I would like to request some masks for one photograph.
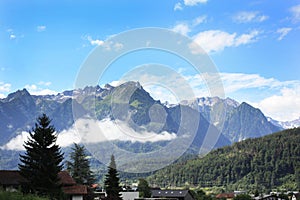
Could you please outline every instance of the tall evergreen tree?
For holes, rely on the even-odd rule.
[[[87,157],[87,154],[84,146],[75,143],[70,156],[72,160],[67,162],[67,168],[69,172],[75,181],[79,184],[90,185],[94,183],[95,181],[92,171],[90,169],[90,163]]]
[[[139,197],[146,198],[150,198],[151,196],[151,190],[148,184],[148,182],[144,179],[139,179],[138,189],[139,193]]]
[[[21,164],[19,164],[20,173],[29,181],[28,187],[30,188],[31,192],[49,196],[52,198],[56,198],[63,193],[61,193],[61,187],[59,183],[59,179],[58,174],[62,169],[63,154],[61,151],[60,147],[56,144],[57,136],[55,133],[55,128],[51,125],[51,121],[45,113],[38,118],[34,128],[29,132],[30,136],[28,140],[24,145],[26,151],[24,155],[20,155]]]
[[[116,169],[116,165],[114,156],[112,154],[110,164],[108,168],[108,172],[106,175],[105,183],[105,187],[107,195],[107,198],[105,199],[112,200],[122,200],[120,192],[121,192],[121,188],[119,184],[119,180],[118,173]]]

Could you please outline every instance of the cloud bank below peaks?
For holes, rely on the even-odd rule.
[[[97,143],[111,141],[119,141],[142,142],[140,143],[150,142],[169,141],[178,137],[175,133],[171,133],[164,131],[160,133],[150,132],[145,130],[137,131],[132,128],[125,122],[117,120],[114,121],[109,119],[106,119],[99,121],[92,119],[78,119],[73,125],[70,129],[58,133],[57,144],[62,147],[66,147],[71,145],[74,143]],[[6,144],[0,147],[1,149],[10,150],[24,150],[23,143],[28,140],[29,133],[24,131],[18,135],[14,138],[13,138]]]

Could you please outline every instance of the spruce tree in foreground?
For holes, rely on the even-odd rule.
[[[34,128],[29,132],[30,136],[28,140],[24,145],[26,151],[24,155],[20,155],[21,164],[19,164],[20,173],[29,181],[28,187],[32,193],[36,193],[40,195],[45,195],[51,197],[51,199],[56,198],[62,194],[61,185],[60,187],[58,174],[62,169],[63,153],[61,153],[60,147],[56,144],[57,136],[55,133],[55,129],[51,124],[50,126],[51,120],[44,114],[38,118]]]
[[[139,179],[138,189],[139,193],[139,197],[144,198],[150,198],[151,196],[151,188],[149,186],[148,182],[144,179]]]
[[[108,168],[108,173],[106,174],[105,185],[105,189],[107,194],[107,198],[105,199],[112,200],[122,200],[120,192],[121,192],[121,188],[119,184],[119,180],[118,173],[116,169],[116,165],[115,160],[113,155],[112,154],[110,164]]]
[[[78,184],[89,185],[89,186],[93,184],[95,180],[91,170],[90,169],[90,163],[87,157],[87,154],[84,146],[74,143],[74,147],[72,148],[73,152],[72,150],[70,157],[71,159],[72,160],[67,162],[67,168],[69,172],[73,178]]]

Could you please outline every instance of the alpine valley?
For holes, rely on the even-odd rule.
[[[88,86],[84,88],[65,91],[56,95],[50,95],[40,96],[32,95],[25,89],[17,91],[0,100],[0,169],[17,169],[18,156],[22,149],[22,140],[34,125],[36,118],[44,112],[51,118],[58,135],[64,136],[65,140],[61,139],[63,149],[66,153],[74,142],[84,142],[73,135],[76,130],[80,131],[80,124],[86,128],[91,123],[99,123],[106,133],[106,139],[112,142],[120,148],[135,153],[152,151],[165,146],[173,140],[186,133],[194,134],[193,140],[185,152],[190,154],[206,153],[212,149],[230,145],[248,138],[258,138],[285,129],[287,125],[293,126],[293,124],[279,122],[267,117],[258,109],[244,102],[240,104],[231,98],[222,99],[218,97],[204,97],[183,101],[176,105],[170,105],[153,99],[147,91],[137,82],[127,82],[115,87],[107,84],[103,87],[97,86]],[[130,136],[119,137],[118,132],[111,127],[116,122],[120,127],[130,131]],[[204,144],[203,142],[210,131],[219,133],[217,140],[210,144]],[[105,139],[97,141],[103,148],[106,144]],[[95,159],[91,164],[95,167],[100,164]],[[143,137],[139,139],[139,133],[142,137],[148,134],[156,137]]]

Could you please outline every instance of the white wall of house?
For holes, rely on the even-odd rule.
[[[81,195],[75,195],[77,196],[72,196],[72,200],[83,200],[83,196]]]
[[[123,199],[124,200],[134,200],[134,199],[139,197],[139,192],[121,192],[121,196]]]

